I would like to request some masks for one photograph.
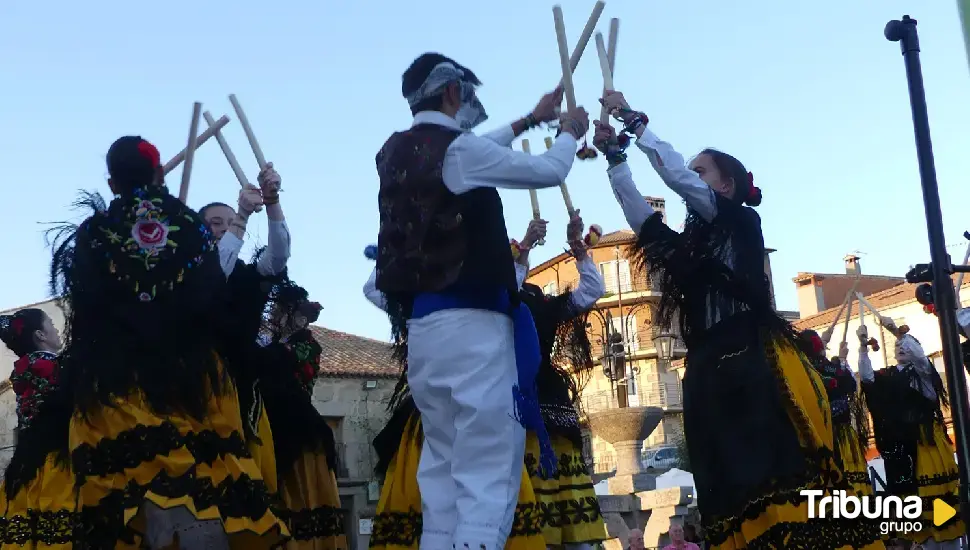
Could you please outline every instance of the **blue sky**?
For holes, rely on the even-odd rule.
[[[193,101],[199,100],[217,117],[232,110],[225,96],[238,94],[268,159],[275,163],[284,180],[283,204],[293,235],[292,273],[325,308],[320,322],[332,328],[385,340],[389,334],[385,318],[364,300],[360,290],[372,267],[361,253],[375,239],[377,226],[375,154],[389,133],[410,124],[410,114],[400,94],[400,75],[413,58],[425,51],[441,51],[473,69],[485,83],[478,93],[491,116],[483,130],[524,115],[558,80],[560,72],[550,3],[500,0],[470,4],[451,2],[228,1],[145,3],[108,0],[95,3],[6,1],[0,9],[0,71],[5,85],[0,110],[0,155],[6,192],[0,202],[0,250],[7,262],[0,286],[0,310],[45,298],[49,257],[38,222],[69,219],[69,206],[79,188],[107,191],[103,156],[112,141],[123,134],[139,134],[154,142],[167,160],[184,146]],[[799,271],[840,272],[845,253],[862,250],[865,273],[902,275],[910,264],[928,260],[927,243],[904,70],[899,48],[882,37],[884,23],[907,12],[919,20],[926,87],[948,239],[954,256],[962,257],[966,182],[970,168],[970,81],[954,2],[773,2],[768,0],[655,2],[609,0],[598,28],[607,34],[609,17],[621,18],[615,82],[632,104],[650,115],[652,128],[686,155],[712,145],[744,160],[766,197],[760,209],[767,244],[779,251],[772,257],[780,308],[797,309],[792,277]],[[611,231],[626,226],[599,160],[578,164],[568,180],[573,199],[588,221]],[[238,184],[214,141],[197,153],[189,204],[197,207],[212,200],[234,202]],[[533,255],[536,262],[555,254],[567,220],[557,189],[539,192],[544,216],[550,221],[550,244]],[[595,109],[602,83],[594,48],[589,48],[574,76],[579,102]],[[634,154],[632,163],[642,193],[667,197],[673,224],[683,220],[684,209],[653,173],[644,157]],[[519,238],[531,214],[527,193],[503,193],[510,234]],[[574,44],[593,4],[590,0],[563,2],[570,45]],[[257,165],[235,120],[225,133],[253,180]],[[263,217],[253,221],[251,239],[266,241]],[[544,131],[530,135],[538,143]]]

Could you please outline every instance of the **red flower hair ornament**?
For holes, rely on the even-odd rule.
[[[142,140],[137,147],[140,154],[150,161],[153,168],[156,168],[160,166],[160,153],[156,147],[148,141]]]

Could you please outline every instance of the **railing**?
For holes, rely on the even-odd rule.
[[[636,292],[656,292],[659,287],[658,279],[654,278],[649,278],[643,274],[638,274],[628,280],[624,277],[618,284],[615,280],[606,281],[606,289],[607,293],[605,299],[614,298],[622,292],[624,294]],[[543,291],[547,294],[554,295],[558,295],[568,290],[577,288],[580,279],[575,278],[563,278],[558,280],[556,284],[543,287]]]
[[[683,399],[682,390],[679,383],[663,383],[640,388],[635,394],[626,396],[626,406],[658,407],[664,410],[677,411],[683,409]],[[618,395],[611,390],[594,392],[584,392],[581,398],[585,413],[592,413],[612,409],[620,408],[623,403]]]

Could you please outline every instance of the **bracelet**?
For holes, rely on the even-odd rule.
[[[642,113],[637,113],[636,117],[626,124],[622,132],[634,134],[641,126],[645,126],[649,121],[649,119],[646,114]]]
[[[279,193],[276,193],[263,197],[263,205],[273,205],[278,204],[280,200],[279,197]]]
[[[560,133],[562,132],[565,126],[569,125],[575,134],[576,139],[580,139],[579,138],[586,133],[582,131],[582,125],[577,121],[573,119],[565,119],[562,124],[560,129]]]
[[[540,124],[537,119],[533,113],[528,113],[523,119],[525,125],[525,129],[527,130],[538,127]]]

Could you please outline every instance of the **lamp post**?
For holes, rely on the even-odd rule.
[[[673,347],[677,337],[665,329],[658,334],[654,338],[655,347],[658,354],[658,359],[663,362],[665,368],[673,358]]]

